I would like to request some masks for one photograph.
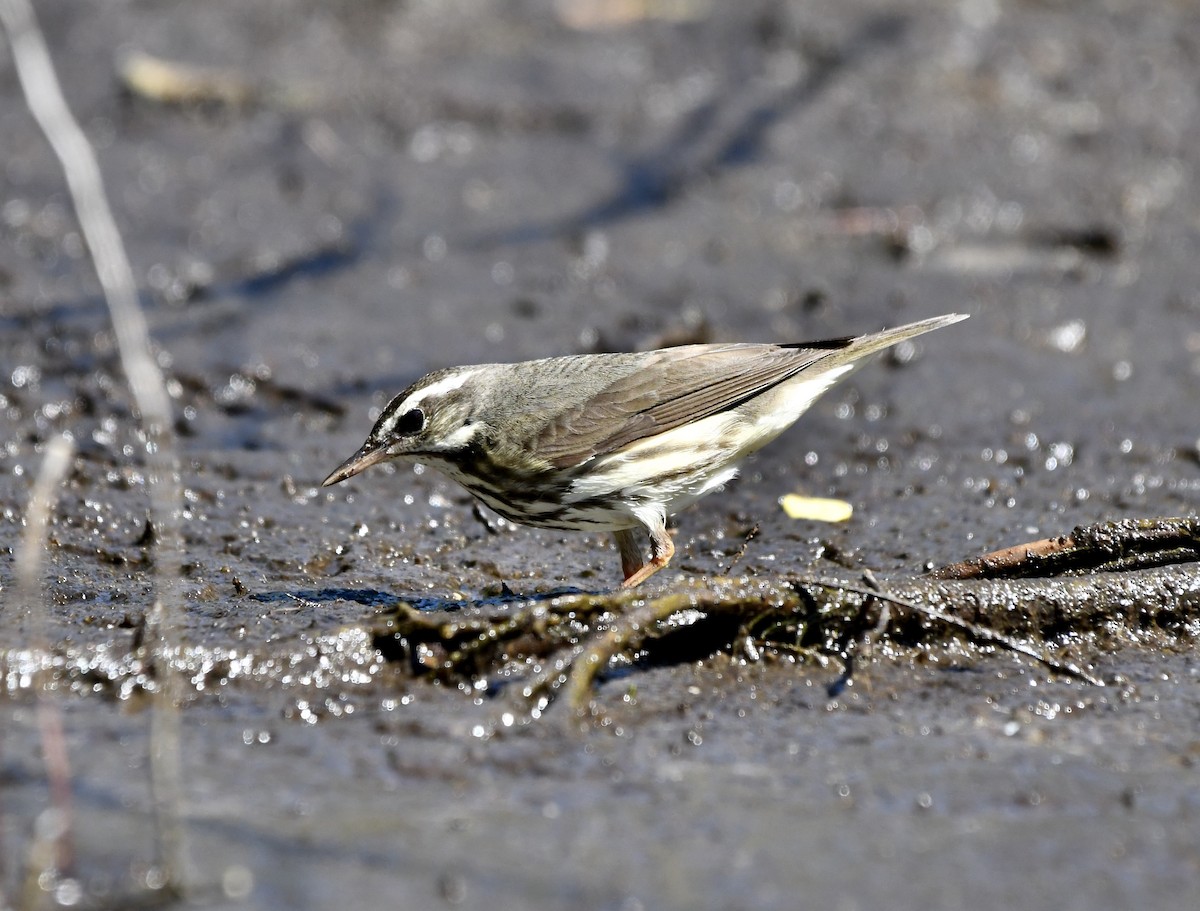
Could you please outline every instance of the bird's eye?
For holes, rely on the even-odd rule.
[[[417,433],[421,431],[425,425],[425,414],[418,408],[413,408],[401,415],[394,426],[393,432],[399,435],[409,435]]]

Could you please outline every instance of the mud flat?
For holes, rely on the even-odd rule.
[[[1107,685],[1094,686],[897,608],[866,650],[859,635],[811,637],[734,624],[688,639],[695,615],[675,616],[676,636],[608,664],[583,719],[558,700],[531,720],[519,691],[541,657],[497,654],[471,672],[425,673],[446,651],[416,654],[386,628],[400,603],[500,621],[550,597],[605,596],[620,576],[608,538],[519,528],[473,508],[466,494],[429,471],[380,469],[328,491],[318,481],[357,446],[386,397],[436,366],[704,340],[820,339],[960,310],[973,318],[867,367],[824,399],[731,486],[678,518],[676,560],[646,595],[743,592],[800,577],[876,582],[899,597],[928,601],[928,568],[1114,521],[1194,515],[1200,486],[1200,301],[1195,286],[1198,149],[1195,14],[1179,4],[842,3],[828,10],[770,3],[650,3],[651,18],[603,23],[586,3],[37,4],[70,103],[97,148],[176,409],[185,491],[181,646],[184,813],[193,882],[212,907],[727,908],[1190,908],[1200,899],[1196,563],[1183,551],[1160,565],[993,583],[969,618],[1086,668]],[[16,554],[31,485],[50,438],[68,431],[77,451],[50,527],[37,636],[14,601],[14,564],[1,562],[6,692],[0,766],[5,896],[12,896],[48,786],[29,671],[51,663],[71,761],[77,891],[57,898],[114,907],[156,878],[147,766],[147,666],[135,647],[151,600],[155,551],[137,423],[100,295],[57,166],[27,113],[6,54],[0,54],[0,423],[0,549]],[[777,501],[788,492],[848,500],[855,515],[837,526],[788,519]],[[184,82],[144,81],[147,54]],[[850,649],[857,671],[847,687],[841,654]]]

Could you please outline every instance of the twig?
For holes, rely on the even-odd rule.
[[[752,540],[756,537],[760,530],[760,525],[756,522],[754,526],[747,531],[739,548],[733,555],[729,563],[725,569],[723,575],[728,576],[732,571],[734,567],[744,556]]]
[[[966,633],[972,640],[1004,649],[1039,663],[1055,673],[1103,686],[1102,679],[1075,664],[1058,660],[1034,646],[935,606],[942,594],[934,586],[912,580],[928,594],[905,597],[889,592],[868,575],[862,584],[805,576],[772,581],[715,579],[648,598],[628,591],[604,595],[576,594],[522,606],[507,605],[503,613],[481,609],[458,612],[425,612],[400,604],[376,637],[380,647],[388,657],[407,657],[416,673],[446,679],[481,676],[490,678],[504,668],[536,659],[542,667],[520,687],[534,718],[541,716],[548,703],[561,693],[576,713],[596,717],[602,710],[590,702],[593,683],[619,653],[632,658],[650,642],[682,627],[717,629],[722,625],[775,616],[782,627],[794,622],[824,626],[860,637],[870,602],[881,604],[880,618],[865,636],[867,642],[886,631],[890,606]],[[854,661],[847,649],[839,648],[842,658]]]
[[[156,598],[148,619],[149,637],[159,678],[151,721],[151,786],[167,890],[183,891],[187,862],[182,825],[179,726],[180,683],[172,668],[173,640],[179,628],[175,616],[182,550],[179,510],[182,499],[169,396],[159,367],[153,356],[147,326],[139,304],[133,272],[108,203],[95,153],[65,101],[43,36],[29,0],[0,0],[0,17],[12,48],[14,65],[29,108],[60,161],[84,238],[90,251],[109,308],[120,355],[143,426],[150,502],[158,544],[156,567]]]
[[[726,609],[737,612],[743,606],[741,602],[714,599],[707,603],[688,593],[668,593],[638,605],[627,615],[620,616],[611,628],[593,636],[588,642],[574,648],[570,656],[557,662],[552,677],[539,680],[534,692],[554,689],[565,683],[568,704],[576,714],[588,714],[590,694],[595,680],[617,653],[637,648],[660,625],[684,610],[700,610],[712,615]],[[849,593],[907,609],[927,618],[958,628],[977,640],[995,645],[1040,663],[1054,672],[1079,679],[1097,686],[1105,686],[1102,680],[1072,664],[1061,662],[1022,642],[927,604],[918,604],[887,593],[873,580],[861,586],[835,581],[807,578],[795,581],[795,588],[812,587],[840,593]]]
[[[1096,686],[1106,686],[1101,679],[1072,664],[1059,661],[1018,640],[927,604],[919,604],[890,594],[879,588],[841,583],[832,583],[816,580],[799,583],[824,587],[835,587],[841,591],[876,598],[883,602],[904,608],[917,614],[959,629],[978,641],[997,645],[1006,650],[1022,655],[1043,665],[1054,672],[1079,679]]]
[[[872,627],[861,632],[848,645],[843,656],[843,673],[827,687],[827,694],[831,699],[836,698],[850,685],[855,675],[856,654],[859,648],[868,659],[873,652],[875,638],[883,634],[890,623],[890,602],[885,599],[879,599],[879,618]],[[882,588],[870,568],[862,570],[863,584],[873,592],[882,592]],[[873,599],[864,597],[861,610],[864,622]]]
[[[1069,534],[1013,546],[935,569],[930,574],[933,578],[946,580],[1022,578],[1059,575],[1072,572],[1114,571],[1157,566],[1200,559],[1200,519],[1192,517],[1165,517],[1149,519],[1128,519],[1077,527]]]
[[[70,767],[61,714],[56,703],[49,699],[44,688],[39,687],[36,711],[50,791],[50,808],[41,813],[35,825],[23,884],[23,906],[32,908],[42,890],[37,881],[48,871],[54,871],[58,876],[69,875],[73,865]],[[74,449],[73,441],[68,436],[57,436],[47,444],[44,459],[31,492],[16,563],[18,590],[27,632],[37,648],[46,649],[45,613],[37,607],[40,601],[42,558],[50,520],[63,481],[70,467]]]

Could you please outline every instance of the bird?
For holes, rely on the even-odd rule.
[[[552,529],[613,532],[627,589],[639,585],[669,564],[675,550],[666,520],[733,479],[743,461],[789,428],[821,394],[862,364],[864,358],[889,347],[967,318],[964,314],[948,314],[869,334],[791,344],[751,343],[706,343],[627,353],[578,354],[513,363],[453,367],[429,373],[389,400],[361,447],[328,475],[321,486],[338,484],[388,459],[424,463],[462,485],[481,502],[513,523]],[[637,530],[649,534],[648,560]]]

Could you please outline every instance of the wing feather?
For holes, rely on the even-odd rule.
[[[558,468],[578,465],[594,457],[607,454],[642,439],[733,408],[810,367],[835,350],[845,349],[853,340],[839,339],[804,347],[761,344],[692,345],[653,352],[637,370],[621,377],[542,428],[533,444],[534,453]]]

